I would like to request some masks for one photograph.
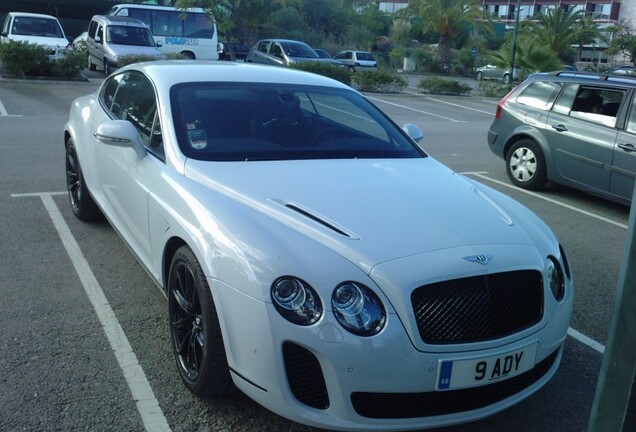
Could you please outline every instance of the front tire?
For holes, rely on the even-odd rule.
[[[507,174],[510,179],[515,185],[524,189],[533,190],[537,190],[544,186],[547,181],[547,175],[545,159],[540,147],[533,139],[524,139],[515,143],[509,150],[506,156],[506,168]]]
[[[200,265],[191,249],[185,245],[176,251],[172,260],[168,280],[168,308],[172,345],[179,374],[186,387],[197,396],[207,398],[225,394],[231,388],[231,380],[219,321],[208,283]]]
[[[67,189],[72,210],[75,216],[81,220],[88,221],[96,219],[100,215],[100,211],[93,199],[86,185],[79,162],[73,140],[69,138],[66,144],[66,167]]]
[[[476,74],[476,80],[478,81],[482,81],[483,79],[483,74],[481,71]]]
[[[509,84],[511,81],[511,76],[509,74],[505,74],[502,80],[504,84]]]

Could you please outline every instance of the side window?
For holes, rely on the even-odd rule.
[[[263,41],[265,42],[261,42],[258,47],[258,51],[266,53],[268,52],[269,42]]]
[[[579,118],[610,127],[615,127],[617,113],[625,93],[624,91],[618,90],[581,86],[572,103],[570,114],[571,117]]]
[[[279,44],[274,43],[271,47],[270,54],[277,57],[282,57],[282,50]]]
[[[89,25],[88,33],[88,37],[92,39],[94,39],[96,34],[97,27],[97,23],[95,21],[91,21]]]
[[[156,99],[154,89],[148,79],[143,74],[132,71],[117,75],[120,77],[119,86],[115,95],[111,110],[115,118],[130,121],[136,128],[143,144],[155,154],[163,155],[163,146],[161,140],[161,133],[158,123]]]
[[[516,102],[542,110],[549,110],[561,88],[561,84],[556,82],[536,81],[525,88],[517,98]]]
[[[100,95],[100,101],[107,110],[112,111],[113,109],[113,104],[115,97],[116,92],[119,85],[122,75],[116,75],[111,77],[107,80],[102,88]]]
[[[100,24],[96,33],[96,38],[98,37],[100,38],[100,42],[103,43],[104,41],[104,27],[101,25]]]

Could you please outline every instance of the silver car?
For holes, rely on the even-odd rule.
[[[499,67],[491,64],[488,64],[481,67],[475,68],[475,77],[478,81],[490,79],[491,80],[499,80],[506,84],[511,83],[511,74],[509,68],[505,69]],[[520,71],[518,67],[514,67],[514,80],[518,80]]]
[[[510,180],[518,187],[535,190],[539,189],[548,181],[567,185],[624,204],[630,204],[633,195],[636,172],[636,101],[633,94],[636,89],[636,79],[579,72],[555,72],[547,74],[534,74],[499,102],[494,120],[488,133],[488,143],[491,150],[506,161],[506,170]]]
[[[284,66],[289,66],[290,64],[308,61],[322,61],[318,54],[306,43],[298,41],[283,39],[265,39],[257,42],[250,50],[245,60],[247,62]]]

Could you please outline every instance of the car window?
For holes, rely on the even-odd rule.
[[[615,127],[617,113],[625,93],[624,91],[585,86],[580,86],[572,103],[570,112],[570,116],[610,127]]]
[[[425,156],[413,142],[381,112],[359,94],[350,90],[296,85],[286,85],[231,83],[192,83],[175,86],[171,90],[171,102],[174,122],[180,148],[187,157],[201,160],[230,161],[360,158],[409,158]]]
[[[154,40],[149,30],[144,27],[109,25],[107,28],[106,40],[111,43],[119,45],[140,46],[154,46]]]
[[[356,55],[358,60],[369,61],[374,61],[374,60],[373,56],[369,53],[365,52],[358,52]]]
[[[13,21],[13,28],[12,32],[14,35],[46,37],[63,38],[63,34],[59,24],[53,19],[34,17],[15,17]]]
[[[143,74],[133,71],[117,75],[104,85],[102,93],[104,98],[109,98],[110,87],[117,81],[118,85],[114,95],[110,110],[114,118],[129,121],[133,124],[139,133],[140,138],[143,144],[154,153],[163,157],[163,147],[157,113],[156,99],[154,89],[149,80]]]
[[[268,52],[269,42],[267,41],[262,41],[258,46],[258,51],[266,53]]]
[[[557,82],[536,81],[527,86],[519,95],[516,100],[519,103],[543,110],[549,110],[557,95],[561,88],[561,84]]]

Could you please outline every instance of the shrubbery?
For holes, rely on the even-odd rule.
[[[55,62],[48,61],[49,49],[41,46],[25,42],[13,41],[8,41],[0,45],[0,60],[3,66],[3,70],[5,74],[22,78],[29,76],[47,76],[71,78],[76,78],[80,76],[80,71],[84,69],[86,65],[86,51],[70,49],[66,51],[65,57]]]
[[[481,81],[479,84],[479,90],[481,95],[485,97],[490,97],[503,98],[511,89],[510,84],[504,84],[500,82],[494,81],[490,82]]]
[[[407,87],[407,83],[405,79],[400,76],[395,75],[389,72],[382,70],[368,70],[356,72],[352,75],[352,81],[354,85],[359,91],[366,92],[391,93],[400,91]]]
[[[351,73],[345,68],[335,66],[327,62],[302,62],[298,63],[295,63],[290,66],[292,68],[314,73],[334,79],[347,85],[351,85]]]
[[[468,85],[455,80],[446,79],[435,77],[432,77],[421,80],[417,87],[424,92],[429,93],[447,95],[461,95],[471,93],[472,87]]]
[[[145,55],[135,54],[120,56],[117,62],[117,67],[119,68],[135,63],[151,61],[155,61],[158,60],[157,57]]]

